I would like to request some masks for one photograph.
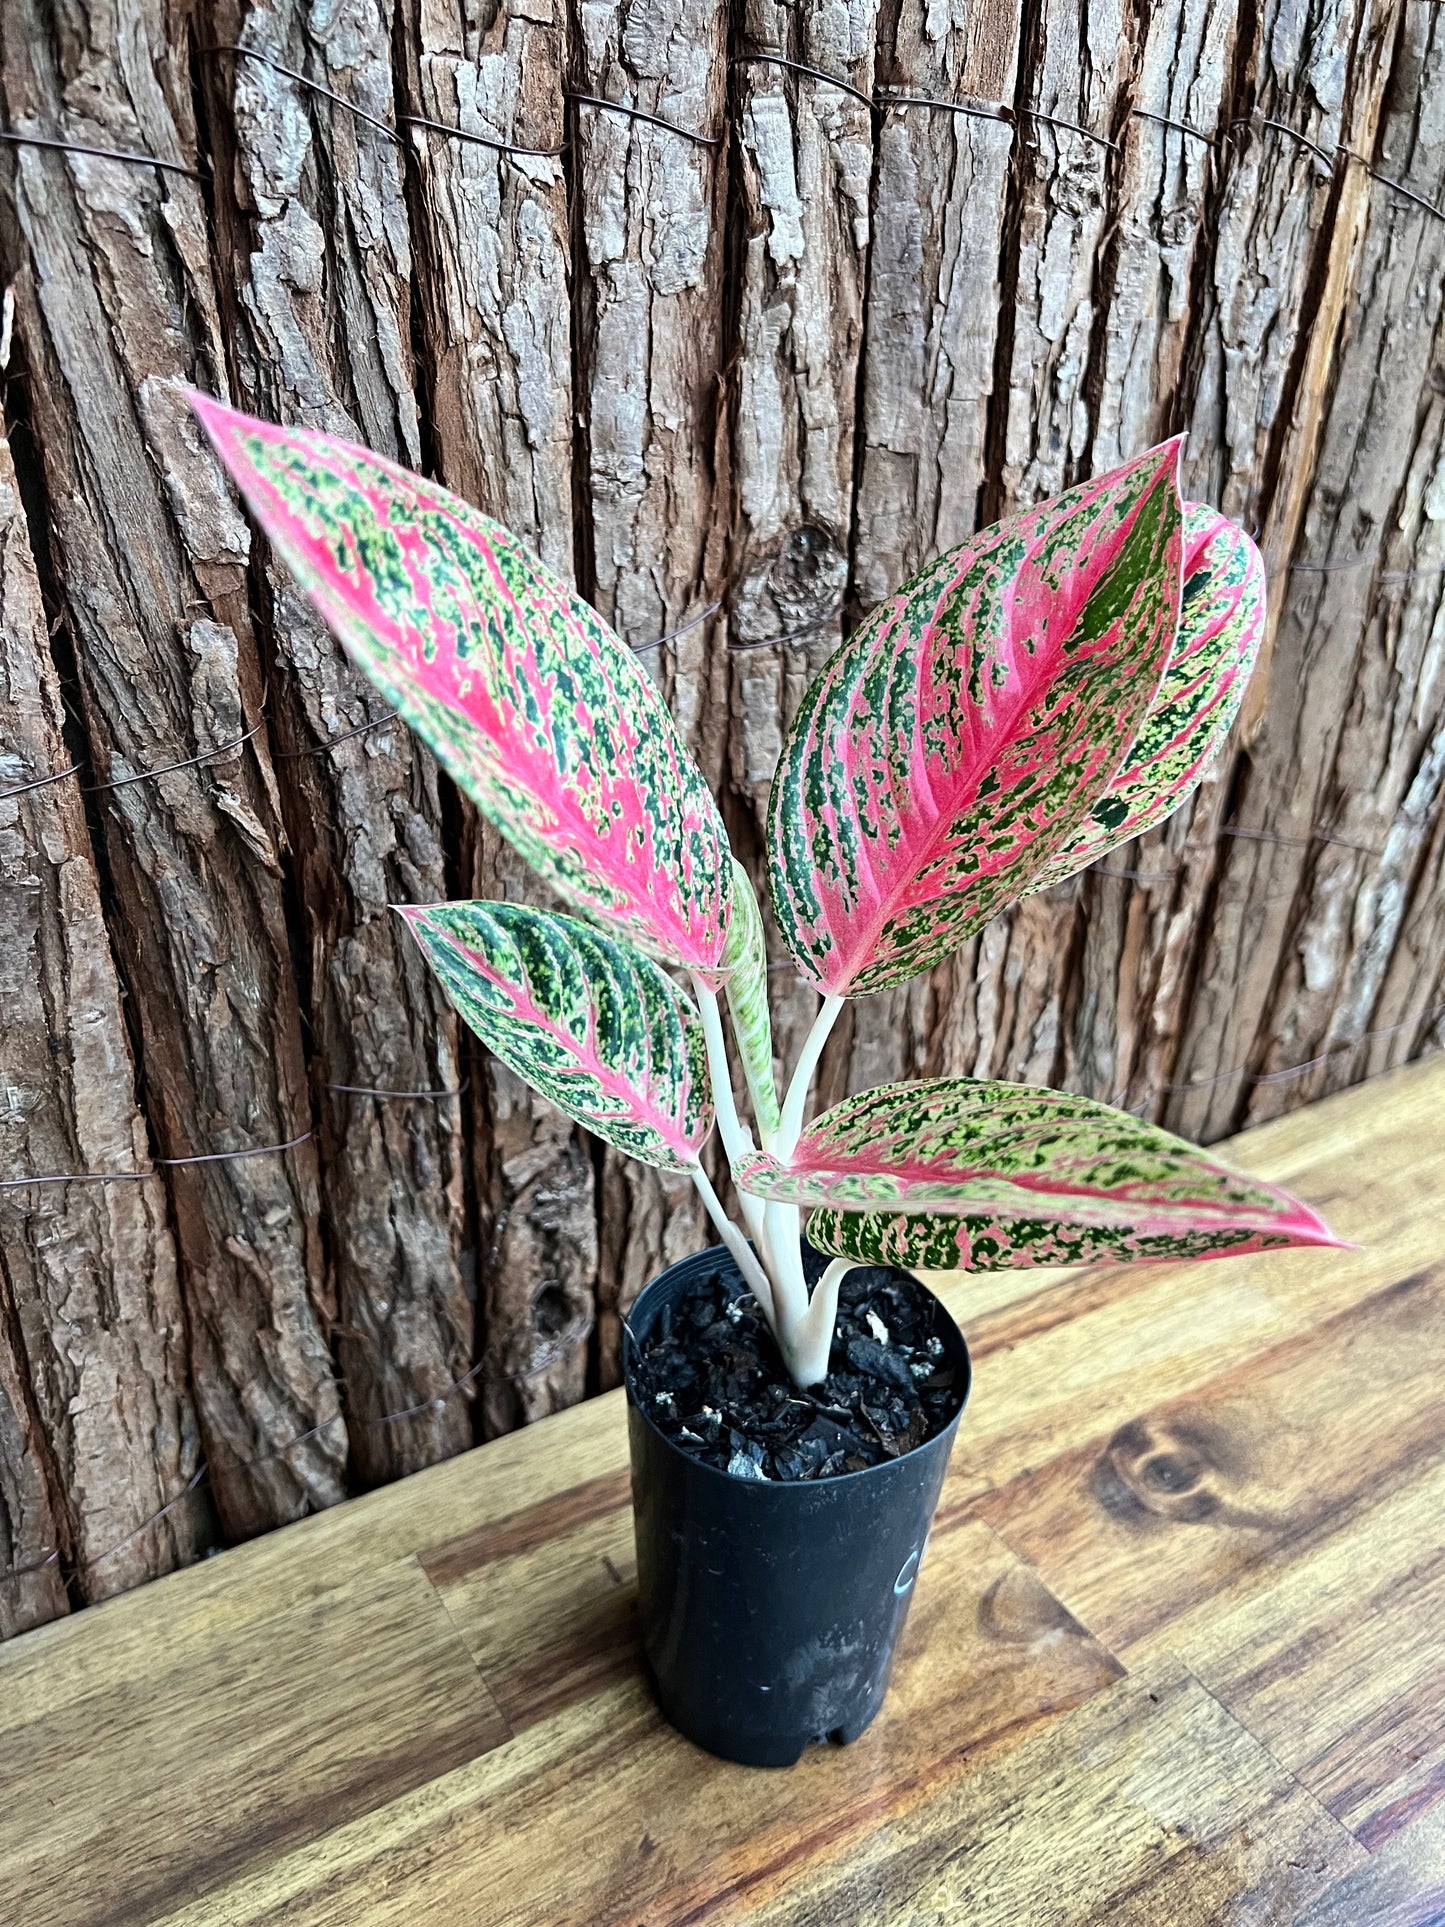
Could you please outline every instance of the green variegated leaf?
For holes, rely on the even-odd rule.
[[[661,968],[636,948],[574,919],[516,904],[478,901],[399,908],[460,1016],[516,1076],[605,1141],[643,1162],[667,1169],[691,1169],[713,1123],[704,1038],[697,1010]]]
[[[1040,877],[1035,889],[1056,883],[1163,821],[1188,798],[1222,745],[1236,717],[1265,631],[1266,585],[1263,561],[1251,538],[1211,508],[1186,503],[1184,587],[1180,628],[1162,684],[1123,766],[1070,843]]]
[[[729,971],[726,988],[733,1028],[757,1122],[763,1132],[772,1132],[780,1121],[774,1078],[765,939],[760,911],[747,872],[734,860],[731,924],[722,966]]]
[[[1214,1238],[1235,1232],[1288,1244],[1336,1242],[1316,1214],[1285,1191],[1232,1171],[1204,1152],[1138,1118],[1081,1096],[1041,1088],[965,1080],[941,1080],[888,1086],[849,1098],[813,1122],[785,1165],[760,1151],[734,1161],[734,1178],[741,1190],[773,1201],[900,1222],[938,1214],[971,1221],[961,1249],[1011,1246],[1017,1224],[1035,1225],[1016,1240],[1020,1248],[1048,1243],[1036,1226],[1047,1226],[1056,1249],[1082,1231],[1102,1233],[1101,1248],[1126,1238]],[[1058,1257],[1036,1257],[1026,1262],[1062,1262]]]
[[[1136,739],[1163,674],[1178,625],[1183,555],[1176,441],[971,539],[881,604],[831,658],[806,694],[785,742],[772,792],[768,824],[770,881],[780,929],[803,974],[827,994],[864,993],[896,984],[945,956],[1034,883],[1078,832]]]
[[[461,788],[573,907],[617,929],[645,950],[716,980],[727,930],[731,859],[718,808],[651,678],[603,621],[511,534],[450,493],[365,450],[311,430],[274,428],[193,393],[191,403],[272,544],[356,663],[430,747]]]
[[[1006,1222],[987,1214],[961,1216],[897,1214],[883,1211],[860,1213],[826,1209],[812,1212],[807,1225],[807,1239],[821,1253],[868,1263],[889,1264],[912,1270],[959,1270],[985,1272],[1036,1267],[1112,1263],[1151,1263],[1234,1256],[1289,1247],[1299,1241],[1291,1235],[1263,1233],[1245,1228],[1150,1234],[1117,1227],[1079,1226],[1060,1221],[1012,1219]]]

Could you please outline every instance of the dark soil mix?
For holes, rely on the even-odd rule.
[[[964,1389],[937,1329],[936,1301],[905,1273],[885,1267],[860,1267],[843,1279],[828,1377],[803,1392],[793,1384],[761,1310],[729,1260],[694,1280],[685,1296],[664,1308],[650,1337],[628,1344],[628,1381],[637,1404],[669,1439],[696,1458],[739,1478],[791,1481],[826,1478],[865,1469],[918,1447],[946,1428],[958,1411]],[[805,1270],[811,1287],[827,1261],[805,1247]]]

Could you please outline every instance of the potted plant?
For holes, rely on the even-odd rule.
[[[762,917],[749,877],[731,855],[720,813],[654,685],[629,649],[513,536],[437,486],[324,434],[271,427],[194,396],[195,409],[262,528],[358,665],[575,915],[496,901],[398,907],[462,1017],[515,1073],[604,1141],[695,1182],[722,1242],[652,1281],[631,1313],[626,1364],[644,1640],[665,1712],[709,1749],[753,1763],[788,1763],[810,1739],[859,1733],[879,1706],[969,1380],[958,1329],[909,1270],[1150,1261],[1336,1242],[1311,1209],[1129,1114],[1072,1093],[964,1079],[898,1084],[851,1097],[810,1121],[808,1096],[843,1000],[894,986],[943,959],[1015,898],[1057,882],[1166,817],[1193,788],[1234,719],[1264,624],[1264,572],[1250,539],[1211,510],[1180,500],[1177,440],[983,533],[933,563],[867,616],[818,673],[788,731],[771,795],[765,855],[773,917],[794,965],[822,996],[816,1020],[782,1091],[775,1082]],[[727,1157],[741,1222],[730,1216],[701,1163],[715,1125]],[[753,1120],[740,1117],[725,1036],[725,1011]]]

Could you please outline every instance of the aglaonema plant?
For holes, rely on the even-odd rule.
[[[782,1093],[775,1083],[763,921],[749,878],[732,856],[719,810],[652,680],[608,626],[510,534],[438,486],[322,433],[275,428],[194,396],[197,413],[267,536],[357,665],[429,746],[454,780],[575,914],[491,901],[398,907],[460,1015],[514,1073],[598,1137],[650,1165],[688,1173],[773,1331],[789,1371],[804,1388],[826,1375],[840,1280],[854,1264],[975,1269],[1207,1257],[1337,1241],[1309,1207],[1127,1112],[1055,1090],[958,1078],[890,1085],[850,1098],[809,1122],[808,1099],[825,1043],[846,999],[887,989],[935,965],[1018,897],[1058,882],[1165,819],[1192,791],[1234,720],[1264,627],[1265,583],[1258,551],[1238,527],[1180,496],[1176,441],[965,541],[869,613],[818,673],[786,735],[766,822],[767,883],[781,941],[822,1002]],[[730,1219],[700,1161],[715,1124],[727,1154],[743,1222]],[[738,1113],[725,1038],[725,1011],[751,1106],[751,1123]],[[801,1258],[805,1210],[809,1242],[831,1260],[810,1295]]]

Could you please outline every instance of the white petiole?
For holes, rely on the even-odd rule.
[[[764,1311],[792,1377],[803,1388],[826,1377],[840,1283],[853,1261],[832,1260],[810,1297],[803,1268],[801,1207],[768,1201],[737,1191],[752,1246],[730,1219],[700,1165],[693,1168],[693,1179],[718,1231]],[[805,1039],[787,1090],[777,1131],[764,1134],[764,1148],[784,1164],[792,1156],[801,1135],[808,1097],[827,1041],[843,1005],[842,997],[826,996]],[[755,1147],[752,1133],[737,1114],[717,994],[694,974],[693,984],[703,1025],[718,1128],[730,1165]]]

